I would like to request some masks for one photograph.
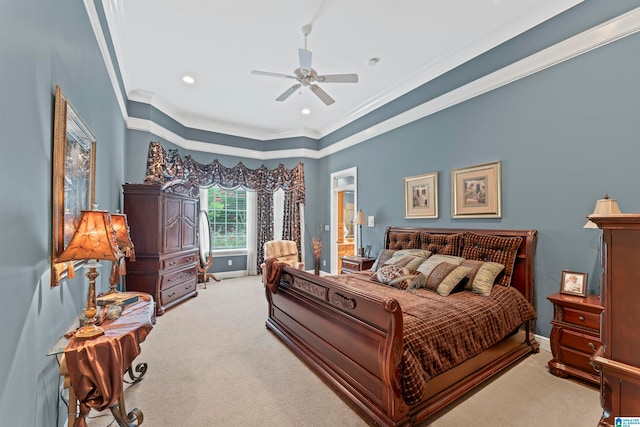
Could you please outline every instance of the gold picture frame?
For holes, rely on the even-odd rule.
[[[404,178],[404,203],[405,207],[404,212],[404,217],[408,219],[415,218],[438,218],[438,172],[428,173]]]
[[[452,218],[501,218],[502,214],[501,207],[501,161],[496,161],[452,170],[451,174],[452,186]]]
[[[564,270],[562,274],[560,293],[565,294],[586,297],[587,292],[588,278],[588,273],[575,272]]]
[[[66,248],[78,225],[82,210],[91,210],[95,200],[95,168],[96,138],[87,125],[62,93],[60,87],[56,85],[55,102],[54,133],[52,183],[52,245],[51,268],[51,286],[57,286],[59,279],[63,277],[68,268],[67,264],[56,263],[56,259]]]

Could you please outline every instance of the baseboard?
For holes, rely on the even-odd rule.
[[[213,272],[213,273],[217,279],[225,279],[239,277],[244,276],[248,276],[248,270],[234,270],[236,271],[215,272]]]
[[[547,351],[547,352],[551,352],[550,343],[550,339],[546,337],[535,334],[535,339],[539,342],[540,346],[541,349]]]

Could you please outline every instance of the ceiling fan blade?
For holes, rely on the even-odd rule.
[[[321,82],[352,83],[358,83],[358,74],[333,74],[331,75],[326,75],[318,76],[317,80]]]
[[[311,70],[312,52],[305,49],[299,48],[298,51],[299,51],[300,69],[303,70],[303,74],[308,74]]]
[[[328,95],[324,90],[317,85],[313,84],[309,86],[310,90],[323,101],[326,105],[330,105],[334,103],[336,101]]]
[[[275,77],[279,77],[295,79],[297,78],[294,76],[284,74],[269,72],[255,70],[251,70],[251,74],[267,76]]]
[[[293,93],[300,88],[301,84],[300,85],[299,83],[294,85],[288,89],[277,98],[276,97],[276,101],[283,101],[287,99]]]

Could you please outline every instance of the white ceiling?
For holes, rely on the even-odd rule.
[[[319,138],[453,68],[580,2],[579,0],[252,0],[104,0],[105,11],[128,99],[150,103],[186,126],[264,140],[302,135]],[[306,87],[283,102],[274,100],[295,82],[289,79],[252,75],[253,69],[291,75],[298,64],[298,48],[305,47],[301,27],[310,22],[314,27],[307,39],[307,47],[313,54],[313,67],[321,74],[358,73],[359,83],[318,83],[337,102],[327,107]],[[186,74],[193,76],[196,81],[192,86],[182,83],[182,76]],[[368,60],[375,57],[381,58],[376,66],[368,66]],[[300,113],[304,107],[312,111],[307,117]]]

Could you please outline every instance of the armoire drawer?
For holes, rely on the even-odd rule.
[[[161,270],[166,270],[178,268],[185,265],[193,264],[196,260],[196,256],[195,251],[191,253],[185,254],[173,257],[167,258],[161,260],[161,267],[160,265]]]
[[[164,273],[161,278],[160,289],[162,291],[173,287],[183,282],[186,282],[191,280],[195,281],[197,277],[196,265],[190,265],[184,268],[174,271],[168,273]]]
[[[170,288],[161,291],[161,305],[166,306],[171,305],[172,302],[177,300],[189,293],[190,293],[196,290],[197,282],[194,277],[194,280],[184,282]]]

